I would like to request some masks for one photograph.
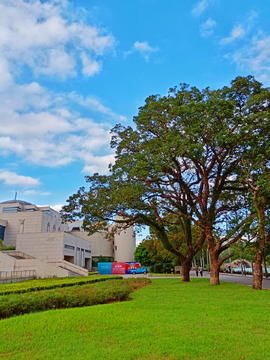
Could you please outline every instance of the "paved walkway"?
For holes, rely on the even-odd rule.
[[[252,286],[252,281],[253,279],[252,275],[243,275],[233,274],[235,275],[228,274],[224,274],[220,273],[220,280],[223,281],[239,284],[241,285]],[[270,279],[268,279],[264,278],[262,284],[262,289],[266,289],[270,290]],[[195,279],[196,275],[195,271],[190,271],[190,277]],[[203,273],[203,278],[210,278],[210,273],[206,272]],[[200,274],[198,278],[202,277],[200,276]],[[163,277],[158,277],[161,278],[165,278]]]

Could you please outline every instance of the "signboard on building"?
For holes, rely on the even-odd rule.
[[[126,264],[125,266],[126,274],[132,274],[132,270],[136,269],[140,267],[140,263],[138,262],[128,262],[124,263]]]
[[[112,262],[114,263],[110,263],[112,264],[112,268],[111,273],[114,274],[124,274],[126,273],[125,264],[124,262]]]
[[[101,275],[108,275],[112,274],[112,263],[108,262],[103,262],[105,263],[98,263],[98,270]]]

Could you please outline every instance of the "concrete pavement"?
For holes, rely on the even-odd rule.
[[[220,280],[223,281],[234,283],[241,285],[252,286],[252,282],[253,278],[252,275],[242,275],[244,276],[237,274],[226,274],[220,273]],[[270,290],[270,279],[263,278],[262,287],[262,289],[267,290],[265,289]],[[133,277],[148,277],[148,273],[147,275],[142,274],[138,274],[136,275],[124,275],[122,276],[126,278]],[[155,277],[149,277],[154,279],[157,278],[161,279],[168,278],[173,278],[177,279],[181,278],[181,276],[177,277],[173,276],[172,277],[168,276],[159,276]],[[206,272],[204,272],[202,278],[206,278],[210,279],[210,273]],[[192,278],[196,278],[196,274],[195,271],[190,271],[190,277]],[[197,278],[201,278],[200,274]]]

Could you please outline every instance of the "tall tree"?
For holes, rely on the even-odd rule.
[[[142,266],[148,266],[152,265],[152,260],[150,254],[147,249],[144,245],[144,241],[137,246],[137,247],[135,251],[134,256],[135,261],[139,261],[140,262]]]
[[[189,269],[192,258],[200,249],[205,239],[208,241],[211,261],[211,284],[219,284],[219,267],[226,258],[219,260],[219,255],[242,236],[254,216],[250,214],[226,234],[222,236],[216,236],[220,222],[224,219],[224,213],[230,211],[231,206],[235,207],[235,190],[239,190],[238,171],[242,153],[246,150],[252,129],[252,119],[259,108],[255,105],[249,108],[248,101],[262,91],[262,86],[251,77],[243,78],[238,77],[232,82],[230,87],[212,91],[208,88],[201,91],[194,87],[190,88],[185,84],[170,90],[168,95],[161,97],[157,95],[148,97],[144,106],[140,108],[138,116],[134,117],[135,129],[118,125],[112,130],[113,134],[111,145],[116,149],[116,161],[109,176],[96,175],[85,177],[90,186],[89,190],[82,188],[68,200],[68,205],[64,207],[63,214],[65,220],[71,220],[77,217],[83,218],[85,227],[92,233],[102,228],[106,228],[117,215],[116,223],[121,223],[125,226],[144,224],[150,226],[165,248],[180,258],[183,270],[182,281],[189,281]],[[187,253],[182,253],[168,237],[169,228],[173,225],[168,218],[168,214],[173,215],[173,221],[185,234]],[[201,229],[200,237],[194,241],[191,228],[195,225]],[[257,102],[263,101],[262,96]]]
[[[249,193],[250,193],[256,215],[256,221],[255,225],[256,229],[255,236],[257,243],[257,250],[255,258],[253,277],[253,289],[261,289],[262,285],[262,260],[265,259],[265,251],[270,243],[270,237],[268,213],[270,206],[270,110],[270,95],[267,90],[266,94],[260,93],[258,97],[262,98],[261,105],[260,114],[255,113],[252,129],[250,145],[247,150],[242,155],[241,167],[242,173],[241,181],[248,186]],[[258,105],[255,103],[255,109],[258,112]]]

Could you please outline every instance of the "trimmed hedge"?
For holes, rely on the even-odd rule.
[[[27,292],[39,291],[53,289],[78,285],[88,284],[110,280],[122,279],[121,276],[114,275],[112,276],[102,276],[80,277],[51,278],[43,279],[31,280],[18,283],[0,284],[0,296],[11,294],[19,294]]]
[[[0,298],[0,319],[2,319],[17,315],[54,309],[58,309],[89,306],[107,303],[113,301],[120,301],[127,300],[131,292],[143,286],[148,285],[152,282],[148,279],[130,279],[128,280],[116,281],[116,280],[106,283],[78,285],[68,289],[61,289],[41,291],[34,293],[15,294],[5,295]]]

